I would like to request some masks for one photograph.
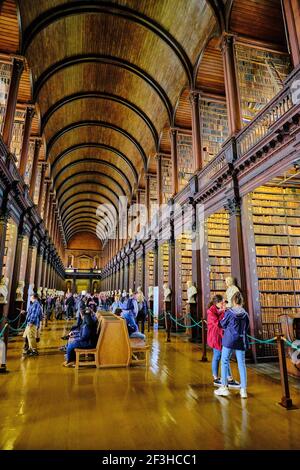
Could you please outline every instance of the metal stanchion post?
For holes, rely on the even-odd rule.
[[[278,350],[280,370],[281,381],[282,391],[282,396],[280,404],[281,405],[286,408],[289,409],[293,407],[292,400],[290,397],[288,378],[286,362],[285,351],[284,344],[283,335],[277,335],[276,339],[277,339]]]
[[[171,342],[171,338],[170,334],[171,330],[171,323],[170,312],[165,311],[165,326],[167,334],[167,342]]]
[[[207,353],[207,339],[206,328],[206,324],[203,318],[202,319],[202,356],[201,361],[204,362],[208,362]]]

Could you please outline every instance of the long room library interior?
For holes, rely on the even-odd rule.
[[[11,456],[38,451],[131,451],[183,452],[222,451],[221,456],[244,456],[243,451],[300,451],[300,0],[0,0],[0,450]]]

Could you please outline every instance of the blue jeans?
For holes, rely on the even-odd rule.
[[[221,351],[217,349],[213,348],[212,367],[212,375],[215,377],[219,377],[218,371],[219,369],[219,364],[221,357]],[[232,376],[230,366],[230,362],[229,364],[228,377],[230,377]]]
[[[245,360],[245,351],[239,350],[235,350],[228,348],[223,346],[222,350],[221,361],[221,377],[222,385],[226,387],[227,383],[228,373],[230,365],[230,358],[233,351],[235,351],[239,371],[241,388],[247,388],[247,376]]]

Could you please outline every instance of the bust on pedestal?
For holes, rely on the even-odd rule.
[[[2,278],[0,284],[0,304],[6,304],[8,300],[7,301],[8,294],[8,290],[9,278],[7,277],[2,276]]]
[[[187,303],[190,304],[196,304],[196,300],[195,297],[197,293],[197,289],[196,288],[192,282],[193,281],[188,281],[187,284],[187,294],[188,298]]]
[[[164,298],[164,302],[166,303],[171,302],[171,290],[169,286],[167,285],[169,284],[164,284],[163,286]]]
[[[148,289],[148,301],[150,302],[152,301],[153,303],[153,286],[149,286]]]
[[[192,281],[188,281],[187,284],[187,298],[188,296],[187,302],[189,306],[189,313],[191,317],[194,322],[198,322],[199,320],[197,313],[197,302],[196,297],[197,293],[197,289]],[[191,329],[191,336],[190,341],[193,342],[200,342],[201,340],[200,331],[199,327],[194,325]]]
[[[235,279],[231,276],[230,276],[225,279],[226,287],[227,287],[226,294],[227,307],[229,308],[232,307],[232,299],[233,295],[237,292],[239,292],[239,290],[235,283]]]
[[[18,286],[16,290],[16,301],[23,301],[24,290],[25,282],[23,281],[19,281]]]
[[[168,284],[164,284],[163,287],[164,300],[165,308],[165,324],[167,335],[167,342],[170,342],[171,340],[170,336],[171,328],[172,325],[170,316],[171,312],[171,295],[172,293],[171,289]]]

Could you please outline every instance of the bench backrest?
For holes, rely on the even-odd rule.
[[[129,365],[131,357],[131,351],[126,321],[110,312],[102,312],[102,311],[97,314],[99,324],[98,328],[99,330],[99,334],[96,348],[97,350],[96,359],[97,367],[123,367]]]

